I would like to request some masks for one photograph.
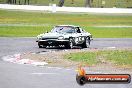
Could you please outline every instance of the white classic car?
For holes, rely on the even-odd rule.
[[[87,32],[80,27],[79,26],[69,25],[57,25],[59,26],[55,26],[51,31],[52,32],[46,33],[44,33],[37,36],[37,40],[39,48],[41,48],[49,46],[58,46],[63,45],[67,48],[72,49],[74,45],[75,46],[81,46],[83,48],[88,48],[90,45],[91,40],[92,36],[89,32]]]

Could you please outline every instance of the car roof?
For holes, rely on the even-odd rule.
[[[70,25],[58,25],[56,26],[67,27],[78,27],[80,26]]]

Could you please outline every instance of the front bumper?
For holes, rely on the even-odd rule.
[[[50,46],[48,45],[52,46],[65,45],[69,43],[69,40],[39,40],[35,42],[38,42],[38,46],[39,45]]]

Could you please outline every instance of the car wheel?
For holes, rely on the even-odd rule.
[[[73,40],[74,39],[70,38],[68,44],[67,43],[66,48],[71,49],[73,48]]]
[[[82,48],[89,48],[90,44],[90,38],[88,37],[86,37],[85,41],[82,45]]]

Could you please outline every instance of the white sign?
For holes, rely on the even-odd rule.
[[[56,11],[56,4],[52,4],[52,12],[55,13]]]

